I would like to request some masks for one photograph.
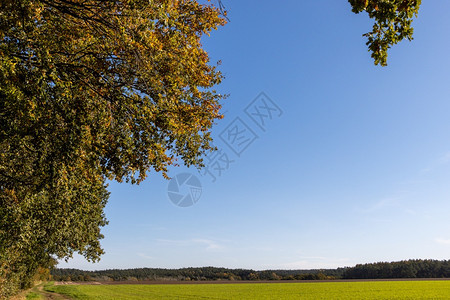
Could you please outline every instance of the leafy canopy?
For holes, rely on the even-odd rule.
[[[100,247],[100,228],[106,224],[103,210],[108,196],[105,180],[140,182],[150,170],[160,171],[165,175],[168,167],[178,159],[187,165],[202,166],[202,154],[210,149],[210,129],[216,119],[221,118],[219,101],[223,98],[212,89],[223,78],[214,65],[210,65],[208,55],[201,45],[201,36],[226,23],[218,8],[191,0],[174,1],[162,0],[2,0],[0,4],[0,276],[0,298],[26,282],[39,265],[48,265],[52,258],[70,257],[74,252],[80,252],[88,259],[97,260],[103,251]]]

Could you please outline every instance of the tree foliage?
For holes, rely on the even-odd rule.
[[[351,268],[347,268],[344,272],[342,277],[345,279],[376,279],[399,278],[450,278],[450,260],[441,260],[443,261],[427,259],[429,260],[415,259],[417,260],[409,260],[394,262],[383,262],[364,264],[359,264]]]
[[[137,280],[144,281],[151,280],[155,281],[162,280],[196,281],[229,280],[237,281],[244,280],[314,280],[335,279],[340,277],[345,269],[297,270],[268,270],[258,271],[247,269],[234,269],[210,267],[202,267],[200,268],[192,268],[172,269],[150,268],[124,269],[115,269],[99,271],[84,271],[76,269],[52,269],[51,274],[53,279],[59,281],[118,281]]]
[[[53,269],[51,272],[54,280],[69,281],[121,281],[133,279],[142,280],[194,280],[198,281],[205,280],[312,280],[345,279],[382,279],[405,278],[450,278],[450,260],[413,259],[393,262],[381,262],[365,264],[359,264],[355,266],[332,269],[290,270],[266,270],[258,271],[246,269],[231,269],[210,267],[196,268],[168,269],[153,269],[149,268],[127,269],[117,269],[98,271],[85,271],[74,269]]]
[[[359,13],[365,11],[368,13],[369,17],[375,20],[372,30],[364,35],[368,40],[366,44],[376,65],[387,66],[388,49],[404,39],[413,40],[413,27],[411,26],[414,15],[416,17],[422,0],[349,0],[353,13]]]
[[[123,1],[77,0],[2,0],[0,4],[0,285],[0,298],[27,284],[39,266],[47,266],[52,263],[52,258],[65,258],[77,251],[90,260],[97,260],[103,252],[98,241],[102,238],[100,228],[106,224],[103,209],[107,200],[106,180],[141,182],[150,170],[160,171],[165,175],[168,167],[179,159],[187,165],[202,166],[202,153],[211,149],[209,131],[215,120],[221,118],[219,101],[222,97],[212,89],[223,78],[214,65],[210,65],[208,55],[201,45],[201,36],[226,23],[218,9],[192,0],[127,0]]]

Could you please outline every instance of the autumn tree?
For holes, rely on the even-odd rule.
[[[191,0],[130,0],[120,1],[80,0],[2,0],[0,4],[0,285],[0,298],[5,297],[28,284],[38,267],[50,265],[52,258],[67,258],[77,251],[95,262],[102,253],[100,228],[106,224],[103,209],[107,200],[106,180],[128,181],[134,183],[142,181],[150,170],[166,173],[167,167],[178,160],[187,165],[202,166],[202,154],[211,148],[210,129],[216,119],[221,118],[219,101],[222,97],[212,89],[223,78],[202,48],[201,37],[225,23],[223,16],[214,6]]]

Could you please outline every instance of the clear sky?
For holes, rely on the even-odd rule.
[[[172,168],[169,175],[173,177],[181,173],[192,173],[201,183],[201,197],[191,207],[177,207],[168,198],[169,182],[154,172],[139,186],[110,183],[111,198],[105,211],[110,223],[103,231],[105,239],[101,242],[106,252],[99,264],[89,264],[79,257],[58,266],[89,269],[152,267],[173,268],[199,266],[264,269],[271,268],[292,269],[331,268],[369,262],[422,258],[450,259],[450,38],[450,0],[423,1],[418,20],[414,21],[415,41],[402,43],[389,50],[388,67],[375,67],[361,35],[370,30],[372,23],[365,14],[354,15],[347,0],[287,1],[250,0],[242,1],[223,0],[232,21],[203,41],[214,62],[222,60],[221,69],[226,78],[217,90],[230,95],[223,105],[225,116],[212,131],[221,153],[208,169],[216,176],[198,174],[196,170],[183,167]],[[265,92],[265,106],[258,94]],[[225,169],[218,175],[217,162]],[[190,192],[184,186],[179,194]],[[262,119],[254,114],[259,109]]]

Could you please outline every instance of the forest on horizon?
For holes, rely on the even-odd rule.
[[[155,280],[198,281],[229,280],[231,281],[250,280],[325,280],[348,279],[382,279],[405,278],[450,278],[450,260],[430,260],[415,259],[395,262],[382,262],[363,264],[359,264],[353,267],[344,267],[333,269],[287,270],[267,270],[257,271],[249,269],[233,269],[213,267],[196,267],[175,269],[153,268],[118,269],[91,271],[86,271],[75,269],[56,268],[51,271],[52,279],[58,281],[150,281]]]

